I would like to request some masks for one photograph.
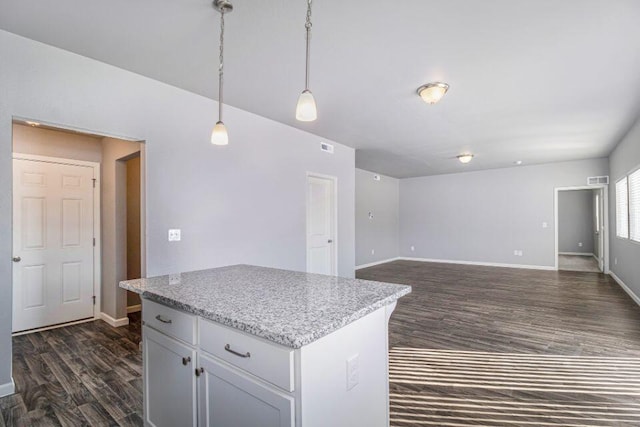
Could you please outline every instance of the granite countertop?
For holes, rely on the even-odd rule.
[[[246,265],[236,265],[227,267],[120,282],[120,287],[139,294],[144,298],[195,314],[214,321],[292,348],[300,348],[390,303],[411,292],[410,286],[313,274]]]

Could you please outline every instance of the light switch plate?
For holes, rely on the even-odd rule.
[[[356,354],[347,360],[347,385],[346,383],[347,390],[353,389],[359,382],[359,354]]]
[[[180,241],[181,239],[181,230],[179,229],[169,229],[168,232],[168,241]]]

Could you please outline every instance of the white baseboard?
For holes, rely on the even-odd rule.
[[[399,257],[394,257],[396,258],[391,258],[374,262],[366,264],[359,265],[355,267],[355,270],[358,270],[382,264],[398,260],[402,259]]]
[[[579,256],[595,257],[595,254],[591,253],[572,252],[559,252],[558,255],[562,255]]]
[[[137,305],[128,306],[127,309],[127,313],[129,313],[140,312],[142,308],[141,304],[137,304]]]
[[[11,382],[0,385],[0,398],[6,396],[10,395],[15,393],[15,384],[12,377]]]
[[[545,270],[551,270],[553,271],[558,270],[553,266],[527,265],[516,264],[500,263],[481,262],[471,261],[451,260],[439,259],[417,258],[409,257],[399,257],[400,260],[414,261],[435,263],[458,264],[466,265],[485,266],[492,267],[513,268],[522,269]]]
[[[610,271],[609,274],[620,286],[636,303],[636,304],[640,305],[640,297],[635,294],[614,272]]]
[[[120,318],[121,319],[116,319],[103,312],[101,314],[101,319],[103,320],[110,325],[114,327],[118,327],[125,326],[129,324],[129,320],[128,317]]]

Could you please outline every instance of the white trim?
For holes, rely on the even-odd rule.
[[[0,398],[3,397],[8,396],[15,393],[15,384],[13,378],[11,378],[11,382],[0,385]]]
[[[399,260],[414,261],[435,263],[458,264],[465,265],[486,266],[490,267],[513,268],[522,269],[545,270],[557,270],[557,268],[553,266],[529,265],[516,264],[502,263],[482,262],[470,261],[454,260],[436,259],[422,258],[404,257],[400,257]]]
[[[102,285],[101,280],[102,263],[101,252],[101,164],[98,162],[85,161],[70,159],[28,154],[12,152],[12,159],[33,161],[88,167],[93,168],[93,177],[95,184],[93,194],[93,209],[94,213],[93,224],[93,235],[95,239],[95,244],[93,249],[94,261],[94,284],[93,295],[95,298],[93,309],[93,319],[96,320],[100,319]],[[41,329],[46,331],[46,327]],[[12,184],[12,193],[13,191],[13,182]]]
[[[640,297],[633,292],[614,272],[610,271],[608,274],[612,277],[629,296],[633,299],[636,304],[640,305]]]
[[[141,304],[137,304],[137,305],[128,306],[127,309],[127,313],[141,312],[142,306]]]
[[[38,123],[41,125],[59,130],[66,130],[91,136],[105,137],[133,142],[141,142],[145,140],[142,138],[136,138],[105,132],[96,132],[74,126],[50,122],[32,118],[28,118],[21,116],[13,116],[11,121],[23,124],[29,121]]]
[[[399,257],[393,257],[395,258],[391,258],[378,261],[365,264],[362,264],[355,267],[355,270],[358,270],[386,263],[398,260],[399,260],[403,259]]]
[[[559,240],[559,192],[562,191],[585,190],[591,190],[602,189],[603,193],[602,208],[604,213],[603,220],[603,224],[601,230],[602,237],[604,244],[603,243],[604,254],[600,254],[604,261],[603,266],[603,274],[610,274],[609,265],[610,244],[609,239],[609,206],[608,185],[601,185],[581,186],[559,187],[554,188],[554,222],[555,244],[555,270],[558,270]]]
[[[596,257],[595,254],[591,253],[572,252],[558,252],[558,255],[580,256],[595,257]]]
[[[338,178],[334,176],[316,173],[307,171],[305,181],[305,246],[306,270],[309,271],[309,265],[307,256],[308,250],[308,225],[308,216],[309,218],[308,209],[309,192],[308,190],[309,176],[332,181],[333,185],[333,196],[332,229],[333,259],[334,268],[333,275],[338,276],[339,267],[338,262],[339,257],[338,256],[339,243],[338,236]]]
[[[101,311],[100,315],[101,319],[110,325],[114,327],[118,327],[125,326],[129,324],[129,318],[127,317],[116,319]]]
[[[22,331],[12,333],[12,337],[19,336],[39,332],[70,326],[80,324],[96,321],[94,317],[63,323],[43,327],[39,328]]]

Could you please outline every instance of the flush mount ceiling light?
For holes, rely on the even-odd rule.
[[[422,86],[417,89],[417,92],[424,101],[428,104],[434,104],[440,101],[445,94],[448,90],[450,86],[446,83],[438,82],[432,82],[434,83],[429,83]]]
[[[465,153],[467,154],[462,154],[457,156],[457,158],[461,163],[466,164],[470,162],[473,159],[474,155],[473,154]]]
[[[519,160],[518,160],[513,163],[516,165],[522,165],[523,161]]]
[[[306,70],[305,75],[305,88],[298,99],[296,110],[296,119],[299,121],[315,121],[317,118],[317,110],[315,100],[312,93],[309,89],[310,53],[310,47],[311,29],[312,25],[311,20],[311,12],[312,0],[307,0],[307,8],[305,28],[306,28],[306,62],[305,66]]]
[[[223,100],[223,86],[224,64],[224,36],[225,26],[224,17],[226,13],[230,13],[233,9],[232,4],[227,0],[213,0],[213,6],[220,14],[220,37],[219,60],[219,82],[219,97],[218,102],[219,112],[218,120],[213,129],[211,136],[211,143],[215,145],[228,145],[228,135],[227,130],[222,120]]]

